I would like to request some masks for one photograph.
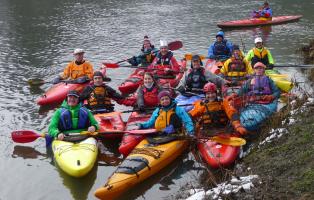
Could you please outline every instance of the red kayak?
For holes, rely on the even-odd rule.
[[[134,93],[137,89],[143,82],[143,77],[145,70],[146,69],[136,69],[118,88],[123,95]],[[183,73],[178,73],[174,79],[158,79],[158,82],[160,86],[169,87],[176,87],[179,83],[182,77],[183,77]],[[180,65],[182,70],[186,68],[186,61],[182,61]]]
[[[223,62],[221,61],[217,61],[212,59],[208,59],[205,65],[205,69],[208,70],[214,74],[218,74],[220,73],[220,69],[223,65]]]
[[[217,24],[218,27],[223,28],[229,28],[248,27],[254,26],[271,25],[279,24],[296,21],[303,17],[301,16],[303,15],[295,15],[293,16],[282,16],[272,17],[272,19],[270,20],[261,19],[257,18],[246,19],[230,21],[226,21],[218,23]]]
[[[197,145],[199,152],[203,159],[207,162],[209,166],[213,168],[226,167],[234,163],[235,159],[237,158],[240,151],[240,147],[238,146],[232,146],[224,144],[222,144],[209,140],[205,142],[199,142]],[[231,137],[225,134],[220,134],[219,136],[226,138],[227,137]]]
[[[119,148],[119,152],[125,157],[134,149],[136,145],[140,143],[144,138],[145,140],[145,135],[128,134],[124,134]],[[144,113],[132,112],[127,122],[126,127],[127,130],[132,130],[132,128],[138,124],[146,121],[150,118],[151,114]]]
[[[97,121],[98,121],[100,128],[98,132],[100,133],[99,135],[100,137],[109,138],[120,138],[123,136],[125,128],[125,124],[122,119],[121,114],[120,112],[112,112],[108,113],[104,113],[96,114],[94,116],[96,120]]]

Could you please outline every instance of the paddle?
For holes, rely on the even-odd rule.
[[[276,65],[273,67],[278,67],[283,68],[287,67],[302,68],[314,68],[314,65],[296,65],[298,64],[294,65],[284,65],[280,64],[282,65]]]
[[[193,55],[190,53],[188,53],[184,55],[184,58],[187,60],[192,60]],[[199,55],[201,59],[202,60],[206,59],[206,56],[202,55]]]
[[[168,45],[169,50],[173,51],[176,50],[177,50],[183,47],[183,43],[180,41],[172,41],[174,42],[170,42]],[[111,63],[103,62],[104,65],[109,68],[117,68],[119,67],[119,63],[121,63],[126,61],[129,59],[124,59],[126,60],[122,60],[115,63]],[[139,68],[141,67],[134,66],[132,67],[135,68]],[[147,55],[149,54],[151,53],[147,53]],[[129,66],[128,66],[128,67],[133,68]],[[144,55],[146,55],[145,53]]]

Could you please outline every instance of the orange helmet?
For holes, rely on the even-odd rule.
[[[215,84],[210,82],[206,84],[205,84],[203,88],[203,90],[205,93],[210,92],[217,92],[217,88]]]

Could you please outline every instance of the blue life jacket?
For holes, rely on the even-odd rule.
[[[61,108],[61,113],[59,122],[58,127],[59,130],[62,131],[73,130],[72,117],[71,112],[67,109],[65,108]],[[84,129],[89,127],[90,125],[90,121],[88,115],[88,111],[86,108],[82,107],[79,109],[78,118],[78,124],[77,129]]]
[[[223,55],[228,56],[230,53],[230,51],[228,47],[227,46],[227,40],[223,40],[222,42],[217,42],[217,41],[214,43],[213,54],[217,56],[218,55]]]

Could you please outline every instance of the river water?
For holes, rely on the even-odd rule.
[[[99,67],[102,61],[117,61],[138,54],[144,34],[148,35],[157,47],[159,39],[165,39],[169,41],[181,40],[185,47],[175,52],[175,56],[179,59],[186,53],[197,53],[206,55],[209,44],[214,41],[214,37],[218,30],[216,23],[222,20],[233,20],[247,17],[252,10],[260,5],[261,1],[217,1],[209,0],[189,1],[185,0],[161,1],[142,0],[138,1],[101,1],[47,0],[43,1],[37,0],[0,0],[0,72],[2,79],[0,86],[0,199],[94,199],[93,192],[104,183],[116,167],[100,164],[87,176],[81,179],[74,179],[64,174],[55,166],[50,153],[45,147],[44,140],[40,139],[32,143],[22,145],[13,143],[10,137],[11,130],[28,129],[35,130],[39,132],[47,130],[47,126],[54,110],[41,110],[34,101],[51,85],[47,84],[39,88],[30,88],[25,81],[31,78],[41,78],[49,81],[62,71],[68,62],[73,59],[72,52],[74,48],[84,48],[86,52],[86,58],[92,62],[95,68]],[[303,18],[298,23],[291,23],[265,28],[255,28],[226,31],[226,38],[239,45],[247,51],[253,46],[254,36],[261,35],[265,40],[266,45],[270,48],[277,63],[286,64],[303,63],[299,55],[295,50],[313,39],[314,3],[310,0],[299,1],[285,0],[270,2],[276,15],[290,15],[303,14]],[[196,179],[203,170],[201,164],[196,162],[191,154],[186,154],[160,174],[141,184],[125,196],[126,199],[164,199],[173,198],[181,186],[197,183]],[[113,80],[110,84],[115,89],[131,71],[124,69],[111,69],[106,72]],[[301,71],[295,68],[283,68],[281,72],[288,73],[299,81],[303,82],[307,80]],[[116,109],[128,109],[119,105]]]

